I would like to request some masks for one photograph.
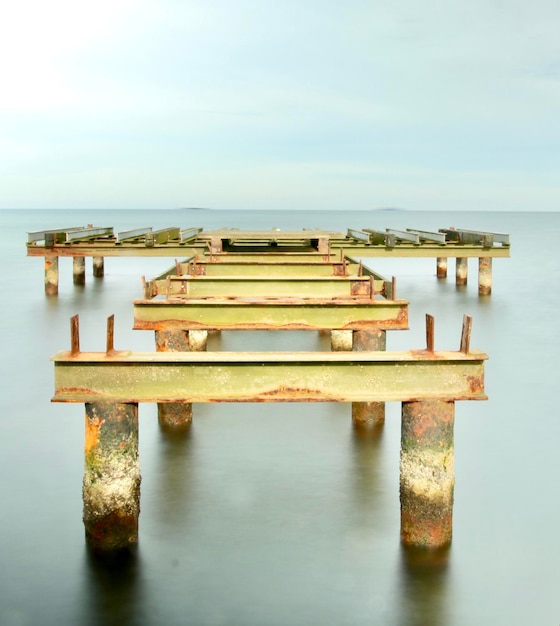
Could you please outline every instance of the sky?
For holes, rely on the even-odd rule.
[[[560,3],[556,0],[399,0],[98,0],[88,4],[69,0],[20,0],[3,4],[0,13],[0,208],[103,208],[142,209],[192,207],[224,209],[363,210],[392,207],[414,210],[560,210]]]

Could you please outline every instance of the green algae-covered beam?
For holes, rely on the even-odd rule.
[[[328,299],[308,300],[291,298],[279,299],[234,299],[218,298],[177,300],[138,299],[133,302],[134,312],[134,330],[169,330],[173,329],[200,330],[359,330],[375,328],[382,330],[408,330],[408,302],[404,300]]]
[[[65,350],[52,358],[55,364],[55,393],[52,401],[63,402],[220,402],[333,401],[337,402],[416,401],[425,399],[458,400],[484,400],[484,361],[488,356],[481,352],[436,352],[422,351],[400,352],[297,352],[189,352],[154,352],[72,353]]]
[[[262,261],[253,263],[239,262],[234,261],[217,263],[207,261],[194,260],[178,264],[177,273],[207,276],[233,276],[237,277],[246,276],[278,276],[282,277],[293,276],[309,276],[313,277],[324,276],[340,276],[357,275],[360,270],[360,265],[356,263],[339,262],[311,263],[301,262],[297,263],[273,262]]]
[[[182,295],[190,297],[281,297],[312,298],[324,297],[328,298],[339,297],[362,296],[373,298],[373,282],[369,276],[353,276],[349,277],[329,276],[312,277],[308,276],[249,276],[245,277],[227,276],[169,276],[166,280],[165,291],[161,292],[158,286],[158,292],[170,296]]]

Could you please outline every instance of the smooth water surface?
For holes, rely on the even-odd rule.
[[[557,408],[559,335],[557,330],[560,214],[393,212],[58,211],[1,211],[3,278],[0,445],[0,624],[4,626],[82,624],[286,626],[337,625],[523,626],[560,624],[560,494],[560,421]],[[477,296],[477,264],[471,259],[468,287],[456,288],[452,259],[447,280],[435,279],[435,260],[369,259],[364,262],[385,275],[397,275],[398,296],[410,300],[410,331],[388,333],[387,349],[414,349],[425,347],[424,314],[436,316],[436,349],[458,349],[463,313],[473,315],[472,347],[487,351],[486,384],[489,401],[456,403],[456,477],[453,543],[451,549],[434,554],[403,550],[399,542],[399,470],[400,404],[390,403],[380,439],[353,430],[349,404],[196,404],[193,426],[186,437],[160,433],[155,405],[140,405],[140,457],[143,474],[139,550],[129,558],[101,562],[85,550],[81,512],[84,412],[81,404],[51,404],[54,368],[48,357],[69,346],[69,316],[80,313],[82,350],[104,351],[106,317],[116,314],[116,349],[153,350],[153,333],[132,331],[132,299],[141,296],[140,275],[154,276],[173,264],[173,259],[106,258],[104,279],[93,279],[88,258],[86,287],[72,285],[72,259],[60,259],[60,296],[47,298],[43,289],[43,259],[26,257],[27,231],[90,224],[123,230],[146,226],[270,228],[415,228],[430,230],[452,226],[512,234],[512,258],[493,260],[494,295],[482,298]],[[229,333],[213,338],[212,349],[328,350],[326,337],[304,332]]]

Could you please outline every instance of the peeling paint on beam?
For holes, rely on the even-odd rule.
[[[101,400],[120,402],[247,402],[330,401],[337,402],[410,401],[426,399],[459,400],[485,400],[484,385],[484,361],[488,356],[481,352],[387,352],[280,353],[276,352],[144,353],[121,352],[111,356],[101,353],[81,353],[75,356],[65,350],[52,358],[55,364],[55,392],[53,402],[97,402]]]
[[[408,330],[408,302],[404,300],[368,300],[361,303],[357,300],[325,299],[310,301],[292,299],[264,300],[216,299],[179,301],[171,300],[134,300],[134,330],[162,330],[172,328],[218,330],[360,330],[374,327],[385,330]]]
[[[255,263],[237,262],[227,262],[218,263],[208,262],[204,260],[179,263],[180,273],[201,276],[232,277],[289,277],[320,277],[357,275],[360,267],[358,263],[292,263],[287,264],[282,260],[278,262],[268,262],[264,260]]]
[[[245,277],[225,276],[169,276],[163,292],[160,284],[156,292],[167,296],[182,295],[193,297],[281,297],[316,298],[360,296],[373,297],[370,277],[357,277],[321,276],[317,277],[301,276],[292,277],[274,276],[249,276]]]

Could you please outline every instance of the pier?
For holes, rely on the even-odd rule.
[[[454,478],[453,460],[454,403],[463,400],[484,400],[484,363],[488,355],[469,349],[470,319],[465,315],[459,351],[434,351],[433,346],[433,319],[427,325],[427,346],[423,349],[406,352],[361,351],[357,352],[141,352],[115,350],[113,344],[113,319],[109,319],[105,352],[80,352],[78,318],[72,318],[71,349],[55,354],[55,402],[79,402],[85,405],[86,430],[84,487],[84,521],[88,542],[93,548],[103,550],[121,549],[137,543],[140,506],[140,477],[138,447],[138,403],[260,402],[321,401],[360,403],[402,401],[400,473],[401,537],[404,544],[435,548],[451,542]]]
[[[140,478],[138,451],[138,409],[140,403],[156,403],[162,429],[188,429],[196,414],[196,404],[216,402],[341,402],[350,404],[353,424],[377,431],[384,423],[386,402],[402,402],[400,469],[401,539],[404,544],[436,549],[451,542],[454,478],[453,459],[454,405],[459,400],[485,400],[484,381],[485,353],[470,349],[471,317],[464,317],[458,351],[435,351],[433,316],[426,315],[426,347],[404,352],[386,352],[386,332],[408,329],[408,301],[397,297],[397,283],[362,265],[359,234],[346,235],[356,242],[352,256],[339,243],[338,235],[321,231],[211,231],[192,229],[187,235],[178,229],[154,232],[139,230],[115,237],[108,245],[112,251],[129,242],[144,249],[166,248],[170,233],[188,247],[187,259],[176,263],[157,277],[142,280],[142,297],[133,301],[134,329],[155,332],[154,352],[138,352],[114,349],[114,317],[108,319],[105,351],[81,352],[78,316],[72,317],[70,349],[54,355],[55,385],[54,402],[85,404],[84,522],[88,544],[99,550],[120,549],[139,542]],[[207,333],[226,330],[304,330],[331,334],[331,350],[320,352],[207,352]],[[422,247],[422,240],[444,248],[450,256],[457,240],[447,243],[447,233],[422,239],[419,232],[398,239],[395,231],[385,233],[382,245],[376,243],[382,235],[371,230],[368,246],[381,245],[385,251],[398,247],[398,241]],[[463,243],[473,254],[509,248],[503,242],[497,247],[488,241]],[[69,229],[70,241],[60,245],[73,252],[78,230]],[[99,241],[89,251],[99,258]],[[65,239],[57,231],[51,242]]]
[[[457,228],[442,228],[435,232],[412,229],[400,230],[388,228],[384,230],[348,228],[345,233],[314,229],[295,231],[276,230],[264,231],[243,231],[232,229],[205,231],[201,228],[186,228],[172,227],[156,230],[150,227],[134,229],[115,233],[113,227],[74,227],[28,232],[27,255],[44,257],[45,293],[52,296],[58,294],[59,257],[73,258],[73,278],[76,285],[85,285],[85,258],[92,257],[94,276],[103,277],[105,257],[135,256],[142,257],[179,257],[207,259],[219,264],[224,257],[229,262],[231,253],[238,253],[236,262],[259,263],[264,253],[277,255],[285,260],[292,256],[308,257],[305,263],[313,263],[310,257],[319,257],[325,261],[349,258],[379,258],[383,257],[432,258],[436,260],[436,276],[441,279],[447,277],[448,258],[456,258],[456,285],[465,285],[468,279],[468,258],[478,259],[478,289],[480,295],[490,295],[492,290],[492,259],[510,257],[510,241],[509,234],[482,232]]]

